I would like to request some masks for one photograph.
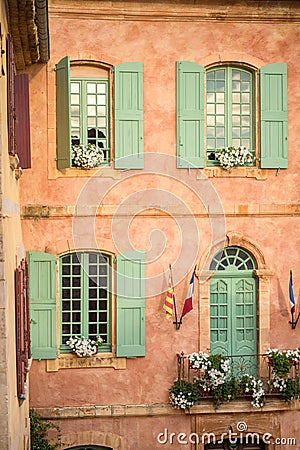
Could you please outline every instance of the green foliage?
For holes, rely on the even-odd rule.
[[[219,385],[212,389],[212,394],[217,404],[221,402],[222,400],[225,401],[230,401],[235,400],[240,392],[240,385],[238,381],[235,377],[232,377],[227,380],[224,381],[224,383]]]
[[[60,445],[59,443],[55,443],[51,444],[48,439],[48,430],[53,429],[60,431],[59,427],[51,422],[42,420],[40,416],[33,410],[31,409],[29,413],[30,421],[31,448],[31,450],[53,450],[57,449]]]
[[[282,396],[285,401],[290,402],[293,400],[298,399],[300,396],[300,388],[299,379],[298,377],[294,379],[288,378],[285,381],[286,385],[283,391],[282,392]]]
[[[288,375],[291,368],[291,363],[290,359],[286,353],[287,352],[273,352],[269,355],[271,362],[272,366],[272,370],[274,374],[280,377],[285,377]]]
[[[196,384],[185,381],[176,380],[173,384],[169,391],[170,395],[170,399],[173,405],[176,408],[186,409],[192,407],[196,401],[198,401],[200,397],[200,392]]]

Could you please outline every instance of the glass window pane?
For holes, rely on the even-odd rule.
[[[99,95],[98,93],[97,97],[97,101],[98,105],[106,105],[106,95]]]
[[[208,104],[207,107],[207,114],[215,114],[215,105],[213,104]]]
[[[216,116],[216,125],[224,125],[225,123],[225,117],[223,116]]]
[[[245,103],[250,103],[250,94],[248,93],[242,93],[242,102]]]
[[[235,103],[240,103],[240,94],[238,93],[233,93],[232,96],[232,101]]]
[[[240,125],[241,119],[241,117],[239,116],[233,116],[232,119],[232,124],[235,125]]]
[[[240,114],[240,106],[239,104],[235,104],[233,105],[232,106],[232,113],[235,114]]]
[[[98,83],[97,86],[97,93],[105,93],[106,91],[106,84],[104,83]]]
[[[96,103],[96,95],[88,95],[87,97],[87,101],[88,105],[95,105]]]
[[[87,112],[89,116],[95,116],[96,114],[96,106],[88,106],[87,108]]]
[[[250,90],[250,83],[248,82],[242,82],[242,86],[241,87],[243,92],[249,92]]]
[[[97,115],[100,116],[105,116],[106,114],[106,107],[104,106],[98,106],[97,109]]]
[[[242,137],[245,138],[249,138],[250,136],[250,129],[247,127],[243,127],[242,130]]]
[[[225,146],[225,140],[223,139],[216,139],[216,148],[224,148]]]
[[[72,94],[71,97],[71,104],[78,104],[80,103],[80,99],[79,95],[76,94]]]
[[[216,136],[219,138],[225,138],[225,129],[222,127],[217,127],[216,130]]]
[[[247,105],[242,104],[242,114],[250,114],[250,105],[245,104]]]
[[[235,80],[239,80],[240,78],[240,72],[241,74],[240,70],[234,69],[232,71],[232,79]]]
[[[225,108],[224,104],[217,104],[216,107],[216,113],[219,114],[224,114],[225,112]]]
[[[250,117],[248,116],[242,116],[242,125],[245,126],[250,126]]]
[[[225,94],[223,93],[216,93],[216,102],[220,103],[224,103],[225,99]]]
[[[241,79],[244,81],[250,81],[250,73],[242,71],[241,74]]]
[[[206,87],[208,92],[214,92],[215,90],[215,85],[214,81],[207,81],[207,85]]]
[[[208,116],[207,119],[207,125],[215,125],[215,116]]]
[[[208,103],[212,103],[215,102],[215,93],[210,92],[208,93],[207,94],[207,101]]]
[[[87,86],[87,92],[90,93],[96,93],[96,84],[94,83],[88,83]]]
[[[70,84],[70,90],[72,95],[74,93],[75,94],[80,92],[80,83],[72,82]]]
[[[87,122],[89,128],[92,127],[96,127],[96,117],[88,117]]]
[[[232,129],[232,134],[233,138],[239,137],[240,135],[240,128],[234,127]]]
[[[207,136],[210,137],[214,137],[215,135],[215,128],[213,127],[207,127]]]
[[[232,84],[232,91],[235,92],[240,91],[240,82],[238,81],[233,81]]]
[[[223,69],[217,69],[219,70],[215,70],[215,78],[219,80],[221,79],[224,80],[225,78],[225,70]]]
[[[223,81],[216,81],[216,90],[219,92],[225,91],[225,82]]]

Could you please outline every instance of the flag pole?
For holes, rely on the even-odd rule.
[[[295,329],[297,325],[300,315],[300,311],[298,314],[296,321],[295,320],[295,302],[293,290],[292,277],[292,270],[290,270],[289,292],[290,304],[294,306],[291,309],[292,320],[288,322],[292,325],[292,329]]]
[[[170,275],[171,279],[172,291],[174,307],[175,321],[172,323],[176,325],[176,330],[179,330],[181,323],[181,319],[178,323],[177,309],[176,306],[176,302],[174,288],[173,277],[171,264],[169,264]]]

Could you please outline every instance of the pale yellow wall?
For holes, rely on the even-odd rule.
[[[6,450],[10,449],[23,450],[27,448],[29,429],[29,422],[28,417],[29,403],[28,398],[20,404],[17,397],[15,335],[15,304],[14,281],[14,272],[20,260],[24,255],[24,249],[21,230],[19,208],[19,182],[16,178],[16,172],[10,168],[11,160],[8,153],[7,128],[7,98],[6,91],[7,87],[6,54],[3,54],[3,64],[5,75],[0,76],[0,142],[1,160],[0,188],[3,218],[0,218],[0,240],[3,240],[3,252],[0,244],[0,365],[0,450]],[[5,43],[8,30],[7,26],[5,2],[1,1],[1,7],[2,47],[5,48]]]

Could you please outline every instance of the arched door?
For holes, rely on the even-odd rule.
[[[256,309],[256,280],[253,274],[255,268],[255,264],[250,254],[242,248],[233,246],[224,248],[215,255],[209,269],[215,272],[210,284],[210,350],[212,354],[220,353],[228,356],[257,355]]]
[[[92,445],[82,445],[84,446],[81,446],[71,447],[66,450],[112,450],[111,447],[98,446]]]

